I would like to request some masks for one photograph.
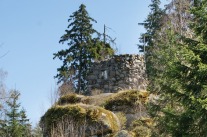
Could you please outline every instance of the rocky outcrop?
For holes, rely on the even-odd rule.
[[[133,90],[127,90],[125,91],[121,91],[117,93],[105,93],[93,96],[86,96],[74,94],[69,94],[61,97],[55,106],[54,106],[47,111],[41,119],[41,126],[44,132],[44,136],[49,137],[104,137],[135,137],[138,135],[148,135],[149,125],[144,123],[151,123],[150,119],[140,119],[147,116],[145,105],[148,101],[149,94],[145,91]],[[147,133],[141,129],[147,129]],[[141,126],[145,124],[145,127]]]

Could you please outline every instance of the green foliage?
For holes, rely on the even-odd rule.
[[[158,33],[162,28],[164,23],[166,23],[162,20],[165,18],[165,11],[160,8],[160,0],[151,0],[151,4],[149,6],[150,10],[151,10],[143,24],[146,31],[145,33],[141,35],[140,40],[140,41],[142,44],[143,45],[138,45],[140,50],[140,52],[144,52],[144,50],[145,48],[145,53],[144,53],[146,66],[146,70],[149,82],[150,85],[154,84],[154,76],[155,78],[157,74],[161,74],[159,72],[155,72],[157,71],[155,67],[161,67],[156,63],[161,63],[156,61],[155,57],[156,55],[156,58],[159,58],[160,54],[156,53],[157,49],[159,51],[158,43],[160,43],[159,39],[160,33]],[[155,87],[151,88],[154,89],[154,88]]]
[[[18,99],[20,94],[18,94],[20,93],[16,91],[12,91],[11,96],[11,100],[6,102],[8,103],[7,104],[10,109],[8,113],[6,114],[8,117],[7,129],[9,136],[12,136],[17,137],[21,136],[21,133],[19,121],[20,113],[19,114],[18,110],[20,106],[20,103],[17,102]]]
[[[146,54],[149,54],[150,56],[150,50],[148,50],[148,48],[152,48],[151,46],[155,45],[154,44],[153,40],[156,34],[156,32],[158,29],[159,31],[162,25],[162,22],[160,20],[163,18],[164,12],[159,6],[160,4],[160,0],[151,0],[152,2],[149,6],[151,11],[147,17],[147,18],[144,22],[144,27],[147,31],[147,32],[141,35],[140,42],[147,45],[145,45],[146,46],[148,46],[146,50]],[[144,52],[144,46],[144,45],[139,45],[140,52]]]
[[[5,121],[6,129],[5,127],[6,135],[6,136],[19,137],[26,137],[31,136],[31,126],[29,122],[29,119],[27,119],[26,113],[24,109],[23,109],[20,111],[19,112],[20,103],[18,103],[18,101],[20,94],[18,91],[15,90],[10,92],[11,96],[10,94],[11,98],[7,101],[8,108],[9,108],[6,114],[7,118],[7,121]]]
[[[191,8],[191,16],[194,18],[191,22],[191,28],[194,32],[194,37],[189,37],[178,31],[173,30],[170,23],[168,24],[169,28],[168,30],[158,32],[159,35],[156,37],[157,45],[154,50],[153,57],[154,64],[153,67],[155,75],[153,75],[153,84],[151,83],[150,87],[151,91],[156,92],[159,96],[159,100],[153,104],[151,113],[153,117],[154,115],[156,120],[157,131],[158,135],[169,136],[186,136],[191,137],[197,136],[201,137],[207,135],[206,128],[207,128],[206,105],[206,92],[207,90],[206,85],[207,65],[206,56],[207,50],[206,31],[207,33],[206,20],[205,16],[207,13],[206,9],[207,7],[207,0],[195,0],[195,6]],[[199,6],[196,5],[199,3]]]
[[[112,55],[114,51],[113,50],[110,46],[109,44],[104,44],[100,39],[99,35],[100,35],[93,27],[92,22],[97,22],[92,18],[91,18],[86,10],[86,6],[83,4],[81,4],[78,11],[75,11],[70,17],[68,21],[69,23],[67,31],[66,29],[66,34],[65,34],[61,37],[60,42],[61,43],[67,42],[68,47],[70,48],[62,50],[57,53],[54,54],[54,58],[58,58],[63,61],[63,65],[59,68],[57,69],[59,73],[55,76],[57,77],[59,81],[64,83],[68,81],[72,81],[73,82],[77,92],[80,93],[86,93],[87,89],[87,84],[86,77],[93,61],[96,59],[100,60],[101,59],[108,55]],[[96,37],[95,38],[96,33],[98,36]]]
[[[6,125],[7,127],[6,122],[6,120],[0,120],[0,136],[2,137],[6,137],[7,135],[7,130]]]
[[[20,124],[20,128],[22,132],[21,135],[23,137],[27,137],[31,136],[31,124],[29,123],[29,119],[27,118],[25,109],[22,109],[20,112],[20,119],[19,120]]]

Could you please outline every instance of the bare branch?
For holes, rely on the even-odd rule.
[[[8,54],[9,52],[8,50],[7,52],[0,56],[0,58],[2,58]],[[1,43],[0,46],[1,47],[5,44],[3,43]]]
[[[8,54],[9,52],[8,50],[6,53],[1,56],[0,57],[1,58],[2,58]]]

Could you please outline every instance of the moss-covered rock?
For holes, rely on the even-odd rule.
[[[133,113],[136,109],[133,107],[142,106],[146,103],[148,99],[149,93],[145,91],[131,90],[125,90],[127,91],[122,91],[118,93],[115,94],[108,99],[103,105],[107,110],[116,111],[121,111],[127,113]]]
[[[72,105],[56,106],[49,109],[41,119],[41,125],[43,129],[45,136],[54,137],[63,135],[66,136],[75,136],[73,135],[80,136],[104,135],[110,133],[117,132],[120,128],[120,127],[118,119],[115,114],[109,111],[97,106],[81,104],[75,104],[77,105]]]
[[[104,93],[92,96],[87,96],[79,95],[74,93],[70,93],[65,95],[61,97],[60,97],[57,103],[58,105],[73,104],[81,103],[86,104],[99,106],[101,105],[109,98],[114,94],[112,93]]]
[[[134,134],[129,132],[130,131],[124,130],[122,130],[118,132],[112,137],[135,137],[135,135]]]
[[[93,136],[96,137],[100,136],[107,137],[134,137],[142,135],[149,135],[148,132],[150,128],[145,124],[145,126],[143,123],[147,123],[148,119],[143,120],[139,118],[147,111],[144,106],[148,99],[149,94],[145,91],[131,90],[127,90],[116,93],[105,93],[97,95],[91,96],[87,96],[79,95],[72,93],[60,97],[56,105],[49,109],[41,119],[41,125],[43,129],[44,136],[51,137],[67,136],[76,137],[74,136],[81,137]],[[132,124],[132,120],[136,122]],[[120,130],[124,128],[126,130]],[[146,132],[142,131],[146,129]],[[114,114],[116,112],[117,116]],[[126,123],[126,128],[124,127]],[[135,120],[140,119],[137,121],[135,121]],[[140,122],[143,122],[141,125]]]
[[[137,137],[150,137],[152,133],[151,134],[151,130],[153,126],[153,120],[150,118],[146,117],[142,117],[142,118],[136,120],[132,122],[130,129],[135,135]]]
[[[69,93],[71,94],[67,94],[59,98],[58,103],[58,105],[71,104],[80,103],[82,98],[85,96],[78,95],[73,93]]]

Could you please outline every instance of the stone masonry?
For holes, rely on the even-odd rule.
[[[132,89],[145,90],[147,85],[146,75],[145,70],[144,57],[141,55],[132,55],[126,54],[124,55],[116,55],[109,59],[104,61],[99,62],[95,62],[91,68],[89,74],[87,78],[88,82],[88,87],[89,91],[96,90],[101,90],[106,93],[109,92],[115,92],[119,90],[126,89]]]

